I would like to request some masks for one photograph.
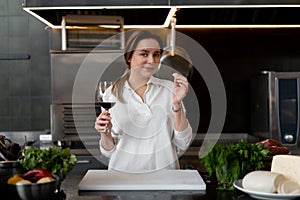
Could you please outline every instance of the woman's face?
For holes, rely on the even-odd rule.
[[[144,39],[139,42],[137,46],[135,51],[134,51],[130,60],[129,59],[130,64],[131,72],[137,75],[139,75],[145,78],[149,78],[157,71],[159,64],[161,55],[160,52],[160,48],[161,50],[159,43],[154,39],[148,38],[150,39]]]

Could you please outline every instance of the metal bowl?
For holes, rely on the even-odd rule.
[[[59,181],[59,177],[55,175],[53,176],[54,180],[53,181],[45,183],[41,183],[23,184],[20,185],[16,184],[6,184],[6,186],[9,192],[10,196],[11,197],[15,199],[28,200],[50,200],[54,199],[56,190],[58,189]]]
[[[19,167],[20,166],[20,162],[18,161],[12,161],[6,160],[8,161],[0,161],[0,168],[10,168]]]
[[[0,161],[0,188],[3,182],[3,179],[6,179],[6,177],[11,176],[15,174],[21,174],[25,172],[25,169],[21,166],[19,161]]]

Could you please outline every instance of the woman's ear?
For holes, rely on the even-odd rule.
[[[131,59],[127,59],[126,61],[127,67],[129,70],[131,68],[130,63],[131,65]]]

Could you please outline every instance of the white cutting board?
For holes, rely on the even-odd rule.
[[[206,185],[202,178],[196,170],[163,170],[147,173],[130,173],[122,172],[111,170],[88,170],[81,181],[78,186],[79,190],[206,190]]]

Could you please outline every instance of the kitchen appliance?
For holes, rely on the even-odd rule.
[[[97,84],[99,80],[115,80],[125,70],[121,67],[125,66],[122,55],[124,46],[123,18],[119,16],[79,15],[65,14],[61,20],[62,28],[58,30],[54,29],[49,30],[50,34],[51,77],[51,82],[52,102],[50,106],[51,131],[52,141],[56,144],[66,147],[70,147],[73,153],[80,155],[100,155],[99,144],[100,135],[94,128],[94,124],[96,117],[96,113],[100,113],[100,106],[95,106],[95,95]],[[81,89],[79,93],[77,89]]]
[[[262,138],[271,138],[280,141],[284,146],[295,147],[299,146],[300,105],[300,72],[285,72],[263,71],[251,79],[251,133]]]
[[[95,99],[91,97],[91,92],[94,98],[98,80],[102,79],[111,80],[115,80],[125,70],[121,67],[125,66],[122,58],[114,60],[113,59],[122,55],[122,50],[116,50],[114,51],[79,52],[61,51],[51,51],[51,73],[52,103],[50,107],[52,141],[60,143],[72,143],[74,144],[83,141],[86,147],[91,147],[88,149],[99,149],[99,145],[98,143],[100,135],[94,128],[94,124],[96,117],[96,113],[100,113],[100,107],[95,107]],[[85,87],[87,89],[80,91],[80,95],[75,100],[73,97],[76,83]],[[87,66],[91,69],[91,73],[80,75],[84,70]],[[102,76],[99,76],[98,69],[100,70],[107,65],[108,65]],[[111,59],[115,62],[110,63]]]
[[[123,29],[124,21],[123,17],[119,16],[79,15],[75,15],[67,14],[62,16],[61,27],[61,50],[74,49],[93,48],[97,47],[111,49],[124,49],[124,34]]]

